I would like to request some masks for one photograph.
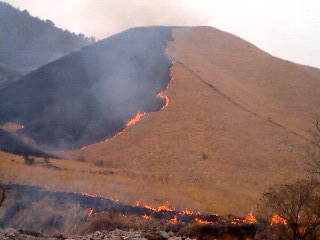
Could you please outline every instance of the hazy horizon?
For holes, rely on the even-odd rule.
[[[156,0],[152,1],[140,0],[133,1],[115,0],[102,1],[98,0],[54,0],[30,0],[26,1],[20,0],[4,0],[16,7],[28,10],[31,15],[44,19],[48,19],[54,22],[58,27],[101,39],[135,26],[158,25],[170,25],[193,26],[203,25],[212,26],[236,35],[252,43],[263,50],[275,56],[298,63],[320,68],[320,21],[320,3],[315,0],[310,0],[307,5],[305,1],[300,0],[288,1],[290,0],[261,2],[250,0],[239,1],[231,0],[227,2],[219,0],[203,0],[196,3],[189,0]]]

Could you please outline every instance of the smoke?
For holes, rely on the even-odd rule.
[[[111,33],[116,32],[135,26],[162,25],[180,25],[185,26],[205,24],[209,18],[200,14],[195,9],[180,1],[164,0],[155,0],[151,1],[139,0],[134,1],[120,0],[113,0],[111,1],[98,1],[95,5],[90,2],[86,3],[82,13],[85,18],[89,19],[95,16],[97,20],[95,24],[89,23],[91,25],[86,27],[90,33],[95,33],[98,37],[102,37]]]
[[[79,147],[103,140],[114,135],[123,129],[128,121],[138,112],[149,112],[159,110],[165,103],[163,99],[156,97],[167,85],[170,78],[169,69],[171,62],[165,52],[167,41],[171,40],[171,27],[155,27],[145,28],[141,27],[128,30],[103,40],[57,60],[38,69],[26,75],[16,82],[0,91],[0,101],[2,105],[0,112],[0,123],[10,122],[23,123],[25,128],[18,130],[20,134],[25,134],[33,139],[41,146],[45,145],[57,149]]]
[[[59,0],[55,1],[49,0],[31,0],[27,1],[19,0],[10,0],[9,2],[15,6],[22,8],[26,8],[30,13],[45,19],[49,19],[56,23],[59,27],[86,34],[88,36],[94,36],[101,39],[126,29],[139,26],[163,25],[186,26],[202,25],[208,23],[210,17],[209,13],[205,11],[205,5],[195,4],[191,1],[181,0],[137,0],[133,1],[123,0],[110,0],[106,1],[94,0]]]

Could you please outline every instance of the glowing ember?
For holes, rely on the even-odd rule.
[[[140,207],[142,206],[143,207],[151,210],[155,212],[168,211],[174,211],[174,209],[170,207],[170,203],[167,201],[161,205],[157,206],[159,207],[154,207],[148,204],[144,204],[142,205],[140,201],[135,201],[134,204],[135,206]]]
[[[157,209],[152,207],[151,205],[146,204],[142,206],[144,206],[144,207],[153,211],[157,211]]]
[[[142,112],[139,112],[135,115],[136,116],[127,122],[127,127],[133,125],[137,123],[141,118],[142,117],[146,114],[145,112],[141,113]]]
[[[151,219],[151,216],[150,216],[146,214],[142,215],[142,217],[147,219]]]
[[[88,212],[88,217],[92,217],[94,213],[93,211],[94,210],[90,208]]]
[[[182,213],[186,215],[193,215],[194,213],[186,208]]]
[[[243,219],[239,218],[234,218],[230,223],[230,224],[235,225],[243,223]]]
[[[196,218],[193,220],[198,223],[205,224],[213,224],[216,222],[205,220],[206,219]]]
[[[172,68],[170,68],[169,71],[170,79],[168,84],[165,89],[166,90],[164,90],[157,94],[157,98],[158,97],[165,100],[165,104],[166,105],[162,106],[161,110],[165,108],[169,105],[169,100],[168,96],[164,95],[164,93],[168,88],[173,79],[173,75],[172,77],[173,73]],[[174,64],[172,60],[172,65]]]
[[[165,100],[165,104],[166,105],[162,106],[161,110],[162,109],[166,108],[169,104],[169,98],[162,93],[164,92],[161,92],[156,96]]]
[[[177,215],[175,215],[172,219],[168,220],[172,223],[175,224],[179,222]]]
[[[276,224],[282,224],[286,225],[287,224],[287,220],[279,215],[280,214],[274,214],[271,219],[270,226],[272,226]]]
[[[250,211],[247,216],[244,220],[244,222],[249,223],[256,223],[257,221],[256,217],[254,216],[252,211]]]
[[[174,211],[174,209],[170,207],[170,204],[167,200],[165,203],[157,207],[157,209],[158,213],[160,211]]]

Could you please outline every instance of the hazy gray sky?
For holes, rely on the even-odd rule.
[[[320,68],[320,0],[314,0],[197,0],[81,0],[4,0],[21,9],[27,9],[32,15],[51,20],[59,27],[76,32],[81,32],[89,36],[94,36],[100,39],[134,26],[151,25],[209,25],[234,34],[245,39],[273,55],[299,63]]]

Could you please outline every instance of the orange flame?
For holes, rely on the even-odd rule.
[[[105,143],[109,140],[119,135],[125,131],[127,127],[128,127],[135,124],[145,115],[146,115],[146,112],[138,112],[133,118],[128,121],[125,128],[121,131],[117,133],[113,136],[102,141],[104,143]],[[161,98],[165,100],[165,104],[166,105],[162,106],[161,110],[165,108],[169,105],[169,100],[168,96],[164,95],[164,93],[168,88],[170,84],[173,80],[173,71],[171,67],[169,70],[169,73],[170,77],[169,82],[164,90],[157,94],[157,97]],[[81,151],[82,150],[86,149],[94,145],[96,143],[80,147]],[[174,60],[172,61],[172,65],[173,67]]]
[[[164,94],[164,93],[168,88],[174,78],[173,77],[173,71],[171,67],[169,70],[170,79],[169,82],[164,90],[157,94],[157,97],[161,98],[165,100],[165,104],[166,105],[162,106],[161,110],[165,108],[169,105],[169,97],[165,95]],[[174,60],[173,62],[172,60],[172,66],[173,64]]]
[[[256,217],[254,216],[252,211],[250,211],[247,216],[244,220],[244,222],[249,223],[256,223],[257,221]]]
[[[243,223],[244,220],[240,218],[234,218],[230,223],[230,224],[235,225]]]
[[[270,226],[272,226],[276,224],[282,224],[286,225],[287,224],[287,220],[278,214],[274,214],[271,219],[270,224]]]
[[[88,217],[92,217],[94,213],[92,208],[90,208],[88,212]]]
[[[165,96],[163,92],[159,92],[161,93],[157,94],[157,97],[161,98],[165,100],[165,104],[166,105],[162,106],[161,110],[165,108],[169,105],[169,100],[168,96]]]
[[[183,211],[182,212],[183,214],[188,215],[193,215],[194,213],[190,210],[188,210],[187,208]]]
[[[157,207],[157,210],[158,212],[163,211],[174,211],[174,209],[170,207],[170,205],[169,201],[167,201],[161,205]]]
[[[175,215],[172,219],[168,220],[172,223],[175,224],[179,222],[177,215]]]
[[[141,118],[142,117],[146,114],[145,112],[141,113],[142,112],[138,112],[132,119],[128,121],[126,125],[128,126],[126,127],[133,125],[137,123]]]
[[[150,216],[146,214],[142,215],[142,217],[147,219],[151,219],[151,216]]]
[[[144,204],[142,205],[140,201],[136,201],[135,200],[134,205],[138,207],[141,206],[145,207],[146,208],[156,212],[165,211],[174,211],[174,208],[172,208],[171,209],[170,204],[167,200],[166,202],[162,204],[157,207],[154,207],[148,204]]]
[[[213,221],[209,221],[204,219],[199,218],[195,218],[194,221],[198,223],[205,224],[214,224],[214,222]]]
[[[152,207],[151,205],[146,204],[142,206],[144,206],[144,207],[153,211],[157,211],[157,209]]]

